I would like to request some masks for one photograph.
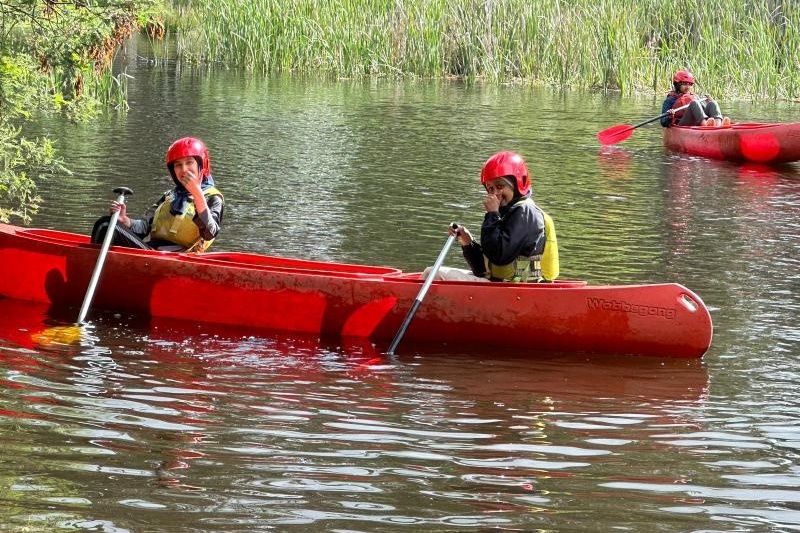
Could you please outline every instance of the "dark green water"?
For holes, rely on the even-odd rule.
[[[563,277],[605,284],[678,281],[698,293],[713,312],[714,343],[703,361],[535,356],[480,349],[465,353],[416,350],[388,360],[364,345],[327,345],[302,337],[250,334],[178,324],[140,324],[131,317],[99,313],[82,344],[41,346],[30,339],[44,324],[40,307],[0,301],[0,442],[0,531],[198,532],[303,531],[796,531],[800,525],[800,434],[798,309],[800,305],[800,164],[773,169],[723,163],[664,152],[659,126],[645,126],[615,148],[600,148],[594,133],[617,123],[636,123],[658,114],[661,97],[626,98],[514,86],[465,86],[460,83],[332,80],[285,77],[255,80],[238,72],[182,69],[146,61],[149,51],[131,49],[127,62],[131,110],[83,125],[44,119],[36,128],[54,139],[75,175],[41,186],[46,203],[32,225],[86,233],[122,184],[134,188],[130,211],[142,212],[169,184],[162,157],[171,140],[186,135],[200,136],[210,147],[214,174],[228,204],[217,248],[420,270],[434,261],[453,219],[478,230],[482,216],[479,168],[488,155],[507,148],[522,152],[531,168],[536,200],[556,219]],[[799,121],[797,103],[724,103],[725,113],[741,121]],[[463,266],[455,250],[445,264]]]

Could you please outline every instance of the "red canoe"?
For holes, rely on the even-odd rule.
[[[339,337],[361,337],[389,345],[423,284],[418,273],[405,273],[393,268],[294,259],[237,252],[213,252],[200,255],[150,251],[111,247],[92,304],[94,308],[134,313],[152,317],[190,320]],[[510,348],[521,353],[543,351],[601,353],[700,358],[708,350],[712,336],[712,322],[706,306],[695,293],[675,283],[616,286],[588,286],[584,281],[565,281],[547,284],[521,284],[437,281],[433,284],[405,334],[403,342],[430,342]],[[87,236],[45,229],[26,229],[0,223],[0,297],[43,302],[58,308],[81,306],[100,248],[90,243]]]
[[[745,161],[766,164],[775,164],[800,161],[800,122],[793,123],[735,123],[727,127],[692,127],[674,126],[663,129],[665,146],[672,150],[709,158],[741,162]]]

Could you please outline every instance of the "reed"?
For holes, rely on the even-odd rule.
[[[114,75],[109,71],[105,71],[94,79],[91,88],[94,97],[119,111],[126,111],[129,109],[128,102],[128,80],[133,77],[124,72]]]
[[[468,80],[510,81],[622,92],[662,91],[677,68],[693,69],[703,86],[720,96],[783,98],[800,96],[800,2],[791,0],[504,0],[201,0],[175,3],[179,58],[214,63],[257,71],[319,72],[342,77],[382,76],[401,77],[456,77]]]

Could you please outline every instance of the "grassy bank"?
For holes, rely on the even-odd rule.
[[[263,72],[274,71],[321,72],[340,77],[382,76],[419,77],[457,77],[471,80],[516,81],[595,90],[620,90],[626,93],[666,90],[672,72],[681,67],[693,70],[703,86],[712,87],[715,94],[731,97],[797,98],[800,94],[800,2],[793,0],[556,0],[192,0],[176,5],[181,57]]]

